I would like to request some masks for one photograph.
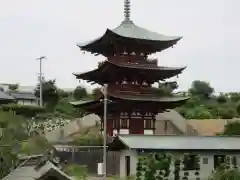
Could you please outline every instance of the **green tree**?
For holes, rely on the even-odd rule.
[[[177,82],[173,81],[175,82],[168,82],[162,83],[158,83],[158,87],[156,88],[154,88],[155,93],[159,96],[161,97],[162,96],[172,96],[174,89],[175,91],[178,87],[178,86]]]
[[[100,98],[102,95],[102,93],[101,88],[95,88],[94,90],[93,88],[92,95],[94,99],[96,99]]]
[[[9,84],[8,87],[9,90],[12,91],[17,91],[19,87],[19,84]]]
[[[87,96],[87,91],[84,87],[80,86],[78,86],[74,89],[73,93],[74,99],[77,100],[81,100],[82,98],[86,98]]]
[[[56,81],[54,80],[49,80],[47,81],[43,81],[42,85],[43,99],[44,105],[46,106],[46,110],[51,111],[53,111],[55,107],[59,100],[59,93],[58,89],[56,85]],[[39,97],[40,87],[40,85],[38,84],[35,90],[35,94],[38,98]]]
[[[236,102],[240,101],[240,92],[232,92],[228,93],[228,95],[231,100],[231,101]]]
[[[189,93],[192,95],[201,96],[199,97],[206,98],[210,98],[210,97],[214,92],[214,88],[211,87],[209,83],[208,83],[204,81],[197,80],[193,81],[193,82],[190,89],[189,88]]]
[[[232,136],[236,135],[240,135],[240,122],[235,121],[237,122],[232,122],[227,124],[226,126],[225,124],[224,133],[223,131],[222,135]]]
[[[0,112],[0,164],[0,179],[1,179],[8,174],[11,170],[11,169],[15,168],[18,163],[18,147],[20,147],[21,142],[27,139],[28,137],[28,133],[26,129],[26,124],[23,117],[13,114],[15,113],[9,112]]]
[[[64,90],[60,89],[58,89],[59,96],[60,100],[62,98],[66,98],[70,96],[71,94],[71,92],[68,92]]]
[[[211,113],[207,108],[203,106],[201,106],[197,107],[191,108],[186,111],[185,116],[188,119],[210,119],[212,118],[212,114]]]

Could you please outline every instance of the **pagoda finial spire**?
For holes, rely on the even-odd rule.
[[[132,21],[130,20],[131,10],[131,4],[130,0],[124,0],[124,17],[125,17],[124,21]]]

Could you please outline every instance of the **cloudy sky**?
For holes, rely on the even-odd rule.
[[[32,85],[36,84],[39,65],[35,59],[43,55],[47,56],[43,68],[46,79],[56,78],[57,83],[60,87],[69,88],[74,87],[79,84],[72,74],[74,72],[80,72],[96,68],[97,62],[105,59],[102,57],[96,57],[92,56],[88,53],[84,54],[77,48],[76,43],[86,41],[103,34],[106,28],[115,28],[123,19],[123,0],[7,0],[0,0],[0,82],[20,83],[22,85]],[[181,89],[187,89],[193,80],[202,80],[210,82],[213,87],[219,92],[234,91],[240,91],[240,83],[238,70],[240,69],[240,13],[239,9],[240,5],[240,0],[132,0],[132,20],[138,25],[163,34],[170,35],[179,35],[184,37],[175,47],[155,55],[159,58],[159,65],[172,66],[179,66],[183,65],[189,66],[178,79]]]

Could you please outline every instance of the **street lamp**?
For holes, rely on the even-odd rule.
[[[44,106],[43,105],[43,100],[42,85],[42,60],[46,59],[46,57],[44,56],[42,56],[38,58],[35,60],[39,60],[40,64],[39,71],[39,93],[40,103],[40,107]]]

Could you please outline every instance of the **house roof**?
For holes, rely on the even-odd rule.
[[[15,98],[11,96],[4,92],[0,91],[0,100],[7,100],[12,101],[10,100],[14,101],[15,99]]]
[[[2,179],[3,180],[39,180],[43,178],[45,176],[49,175],[57,177],[60,180],[72,180],[72,178],[71,178],[64,173],[58,168],[50,162],[48,160],[42,167],[38,169],[37,170],[35,166],[32,166],[20,167],[12,171],[12,172]]]
[[[28,100],[36,100],[37,99],[33,92],[27,92],[15,91],[11,92],[13,91],[9,92],[8,92],[11,96],[17,99]]]
[[[134,149],[157,150],[191,150],[189,151],[198,150],[218,150],[222,151],[227,150],[236,150],[240,151],[240,137],[230,137],[204,136],[169,136],[147,135],[120,135],[115,138],[111,144],[109,144],[109,149],[116,150],[127,148]]]

